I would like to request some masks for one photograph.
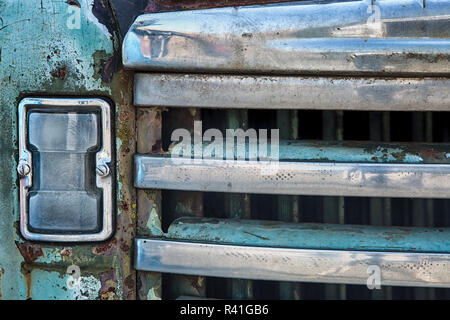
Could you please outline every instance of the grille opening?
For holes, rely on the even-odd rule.
[[[368,290],[366,286],[362,285],[345,285],[345,292],[346,298],[350,300],[372,300],[382,299],[389,292],[396,300],[407,300],[414,299],[415,295],[423,297],[425,292],[433,290],[432,299],[449,299],[449,290],[440,288],[431,289],[427,288],[417,288],[397,286],[382,286],[377,290]],[[254,299],[263,300],[276,300],[280,299],[281,292],[283,285],[299,285],[299,283],[282,282],[272,281],[265,281],[259,280],[253,282]],[[301,283],[301,290],[298,298],[302,300],[333,299],[334,297],[328,293],[333,292],[329,289],[339,289],[339,285],[333,284],[311,283]],[[216,285],[210,285],[206,287],[206,296],[210,298],[219,299],[230,299],[228,292],[231,290],[226,286],[230,279],[222,278],[208,278],[207,280],[214,280]]]
[[[331,223],[339,223],[365,225],[450,227],[450,199],[369,198],[365,197],[284,196],[252,194],[229,194],[210,192],[162,191],[163,227],[165,231],[174,219],[181,216],[200,216],[222,218],[230,218],[237,217],[249,219],[292,221],[294,217],[280,217],[278,210],[282,196],[289,201],[295,198],[294,205],[298,213],[298,222]],[[338,111],[303,110],[296,111],[256,110],[225,110],[203,109],[196,120],[202,120],[204,131],[210,128],[218,128],[224,133],[226,128],[234,128],[274,129],[278,127],[281,119],[287,119],[291,123],[280,129],[280,139],[365,141],[450,143],[450,113],[442,112],[396,112]],[[251,281],[249,298],[264,299],[279,299],[283,297],[309,299],[450,299],[450,289],[403,287],[382,287],[382,290],[368,290],[366,286],[313,283],[283,283],[271,281]],[[176,128],[188,128],[193,125],[185,120],[194,118],[188,109],[170,109],[163,113],[163,147],[166,151],[170,143],[170,134]],[[210,298],[229,299],[237,296],[231,288],[236,280],[206,277],[206,296]],[[166,275],[163,282],[163,297],[172,299],[176,297],[171,288],[176,280],[173,276]],[[343,220],[339,221],[339,212],[343,213]]]

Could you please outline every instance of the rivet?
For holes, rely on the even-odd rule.
[[[110,172],[109,166],[106,164],[99,164],[96,169],[97,175],[101,176],[102,177],[108,176]]]
[[[28,175],[31,171],[31,167],[30,166],[27,162],[23,161],[20,161],[17,167],[17,171],[20,176],[24,177]]]

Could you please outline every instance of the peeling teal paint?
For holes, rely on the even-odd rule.
[[[104,257],[93,252],[101,249],[102,244],[77,244],[73,249],[66,245],[44,244],[36,244],[36,250],[31,257],[20,251],[15,243],[29,245],[21,237],[17,228],[19,217],[17,176],[16,172],[17,150],[17,104],[24,96],[74,96],[107,97],[114,101],[116,96],[124,97],[120,87],[120,80],[105,83],[99,73],[102,68],[101,63],[112,57],[119,45],[116,38],[92,13],[92,0],[80,0],[80,28],[68,29],[68,22],[74,12],[66,1],[21,1],[7,0],[0,2],[0,81],[1,85],[0,104],[0,122],[2,126],[0,148],[0,233],[2,240],[0,247],[0,264],[3,271],[0,277],[0,299],[81,299],[84,295],[67,288],[66,283],[67,278],[66,269],[72,262],[81,265],[84,289],[89,299],[103,298],[101,289],[102,285],[99,273],[113,269],[115,280],[118,284],[107,283],[114,287],[113,297],[122,297],[124,290],[121,282],[128,273],[124,268],[130,269],[128,256],[120,256],[117,243],[111,257]],[[120,148],[122,141],[118,138],[116,147]],[[127,87],[123,89],[126,95],[131,90]],[[121,236],[130,238],[129,233]],[[122,265],[121,259],[126,260]]]
[[[450,228],[399,227],[326,224],[303,223],[299,224],[257,220],[241,220],[233,219],[229,220],[208,218],[181,218],[172,223],[164,237],[171,239],[240,245],[276,247],[285,248],[303,248],[323,250],[329,249],[334,250],[356,250],[430,252],[450,252]]]
[[[445,152],[450,146],[445,144],[408,143],[400,144],[396,144],[381,142],[372,142],[336,141],[332,142],[328,141],[284,140],[279,140],[279,161],[318,161],[335,162],[400,163],[450,163],[450,154]],[[237,158],[238,150],[245,150],[245,156],[248,160],[249,152],[248,141],[245,145],[241,143],[236,144],[234,151],[234,157]],[[170,152],[179,142],[170,145],[169,152],[163,153],[164,156],[170,156]],[[227,153],[226,144],[223,144],[223,155],[228,157]],[[203,142],[204,149],[209,146],[210,142]],[[193,157],[194,146],[191,147],[191,157]],[[267,150],[271,150],[271,145],[268,141]],[[203,157],[210,157],[211,155],[205,152]]]

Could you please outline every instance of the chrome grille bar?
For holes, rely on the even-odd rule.
[[[135,244],[136,249],[135,260],[135,266],[137,270],[218,277],[288,281],[320,282],[354,284],[366,284],[369,276],[369,266],[376,266],[380,268],[381,274],[381,285],[439,287],[450,287],[450,260],[448,254],[403,253],[391,252],[348,251],[328,250],[290,249],[267,247],[241,246],[143,239],[137,238]]]
[[[135,78],[135,105],[142,106],[191,107],[210,108],[281,109],[361,110],[408,111],[450,111],[449,79],[439,78],[395,78],[391,79],[371,78],[296,77],[212,75],[184,74],[154,74],[136,73]]]
[[[296,162],[281,162],[269,164],[256,161],[233,160],[195,159],[176,159],[164,157],[137,155],[135,159],[135,187],[140,188],[149,188],[217,192],[283,194],[350,196],[385,197],[430,198],[450,198],[450,165],[442,164],[396,164],[364,163]]]
[[[123,64],[129,68],[157,71],[187,72],[315,74],[371,74],[388,75],[425,74],[450,75],[450,32],[448,26],[450,19],[450,5],[449,1],[431,0],[424,1],[410,0],[388,0],[378,1],[364,0],[360,1],[304,1],[272,5],[219,8],[202,10],[146,14],[139,16],[129,30],[124,40],[123,51]]]

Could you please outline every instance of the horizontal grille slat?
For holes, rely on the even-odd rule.
[[[440,164],[335,163],[319,162],[275,162],[271,164],[255,161],[169,158],[138,155],[135,158],[135,187],[140,188],[148,188],[199,191],[245,193],[286,194],[301,195],[327,195],[381,197],[438,198],[450,198],[450,165]]]
[[[135,243],[136,249],[136,258],[135,265],[138,270],[218,277],[273,280],[357,284],[367,284],[369,266],[380,266],[382,271],[382,285],[405,286],[450,287],[449,254],[437,254],[382,252],[294,249],[210,244],[200,243],[145,239],[137,238]]]
[[[250,76],[181,74],[164,74],[136,73],[135,78],[135,105],[140,106],[155,106],[211,108],[280,109],[358,110],[401,111],[450,111],[450,96],[447,91],[450,86],[450,79],[440,78],[366,78],[312,77]]]

